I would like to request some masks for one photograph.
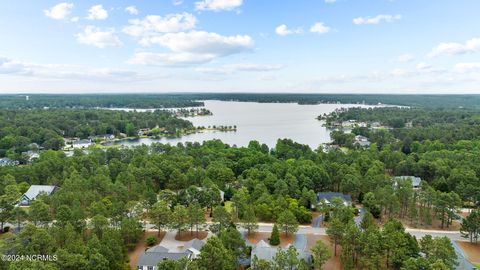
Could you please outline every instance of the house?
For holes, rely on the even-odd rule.
[[[347,206],[352,204],[352,199],[350,195],[345,194],[338,192],[320,192],[318,193],[317,194],[317,202],[319,203],[323,202],[327,204],[327,205],[331,205],[332,199],[336,197],[341,199],[342,200],[344,205]]]
[[[158,263],[164,260],[179,260],[185,257],[190,260],[194,260],[199,256],[201,248],[206,244],[201,240],[197,239],[192,240],[187,242],[184,246],[177,249],[169,249],[165,247],[161,246],[156,246],[146,250],[145,252],[140,255],[137,264],[137,270],[157,270]]]
[[[72,148],[77,149],[82,149],[90,147],[94,143],[90,140],[92,139],[81,139],[83,140],[74,141],[72,144]]]
[[[39,153],[37,152],[39,151],[33,150],[28,150],[30,151],[22,152],[22,155],[26,157],[28,161],[32,161],[32,160],[40,157]]]
[[[367,137],[360,135],[356,135],[354,139],[354,143],[352,144],[357,145],[358,145],[362,147],[367,147],[371,144],[370,143]]]
[[[0,167],[7,166],[14,166],[19,165],[19,161],[10,159],[11,158],[4,157],[6,158],[0,158]]]
[[[383,127],[381,126],[383,125],[379,122],[371,122],[370,125],[371,128],[376,129]]]
[[[45,194],[49,195],[53,193],[55,191],[56,187],[57,186],[45,185],[31,185],[27,191],[22,195],[20,201],[20,205],[25,205],[23,206],[29,205],[34,200],[41,194]]]
[[[284,248],[271,246],[263,240],[261,240],[254,246],[253,246],[251,254],[251,261],[253,265],[254,259],[255,258],[259,260],[272,261],[275,257],[278,251],[281,250],[288,250],[289,246],[288,246]],[[311,254],[305,249],[301,249],[296,247],[298,254],[299,258],[304,260],[309,263],[311,262]]]
[[[418,189],[420,188],[422,179],[420,177],[412,176],[398,176],[394,177],[394,179],[395,182],[394,185],[397,186],[397,182],[400,181],[410,180],[414,189]]]

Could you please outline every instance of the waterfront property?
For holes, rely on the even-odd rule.
[[[354,143],[352,144],[362,147],[366,147],[370,146],[370,142],[367,137],[360,135],[356,135],[354,139]]]

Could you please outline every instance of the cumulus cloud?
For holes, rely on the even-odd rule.
[[[243,4],[243,0],[201,0],[203,1],[199,1],[195,2],[196,11],[197,10],[201,10],[220,11],[224,10],[228,11],[233,10],[239,7]]]
[[[337,0],[325,0],[325,3],[333,3],[337,2]]]
[[[480,71],[480,62],[467,62],[465,63],[459,63],[454,66],[454,70],[460,73],[475,72],[476,72]]]
[[[139,14],[139,10],[134,6],[129,6],[125,8],[125,12],[126,12],[132,15],[137,15]]]
[[[299,34],[303,32],[303,29],[301,28],[293,29],[289,29],[286,24],[282,24],[275,28],[276,35],[277,34],[281,36],[284,36],[294,34]]]
[[[464,43],[457,43],[453,42],[447,43],[441,43],[432,49],[430,53],[428,53],[427,57],[435,57],[443,55],[457,55],[476,52],[480,50],[480,38],[473,38],[469,40],[468,40]]]
[[[232,74],[238,72],[266,72],[278,70],[283,69],[285,65],[276,64],[272,65],[264,64],[243,63],[239,64],[224,65],[220,67],[205,67],[197,68],[196,71],[198,72],[212,74]]]
[[[128,62],[134,64],[155,65],[196,64],[209,62],[217,58],[249,51],[253,48],[254,42],[250,36],[246,35],[225,36],[215,33],[200,31],[185,32],[169,33],[163,35],[150,37],[146,42],[150,45],[154,44],[169,49],[170,53],[137,52]]]
[[[63,20],[67,18],[71,13],[72,9],[74,8],[74,4],[72,3],[68,3],[65,2],[57,4],[49,9],[44,10],[44,15],[52,19],[59,20]]]
[[[122,45],[122,43],[119,39],[115,34],[115,29],[111,28],[106,28],[108,29],[102,30],[101,28],[90,25],[83,28],[83,32],[76,34],[77,41],[82,44],[91,45],[99,48],[114,47],[118,47]]]
[[[129,35],[136,37],[141,37],[147,39],[152,36],[165,33],[176,32],[188,30],[196,28],[197,21],[196,17],[189,13],[184,12],[184,13],[173,14],[169,14],[165,16],[151,15],[147,16],[143,19],[134,19],[129,21],[130,25],[123,28],[123,32]]]
[[[393,22],[397,20],[399,20],[403,17],[400,15],[388,15],[382,14],[374,17],[358,17],[354,19],[353,18],[353,23],[357,25],[372,24],[378,24],[382,22],[382,21],[387,22]]]
[[[102,5],[95,5],[91,7],[88,12],[88,16],[86,18],[89,20],[104,20],[108,18],[108,14],[107,10],[104,9]]]
[[[407,54],[403,54],[398,56],[397,58],[397,62],[404,63],[410,62],[414,60],[415,58],[416,57],[412,54],[408,53]]]
[[[310,31],[310,32],[314,33],[323,34],[327,33],[331,31],[331,28],[327,26],[322,22],[318,22],[311,26]]]

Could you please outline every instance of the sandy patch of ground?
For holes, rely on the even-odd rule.
[[[140,255],[142,253],[148,248],[146,244],[146,239],[151,236],[153,236],[157,237],[157,244],[161,242],[161,241],[165,235],[165,232],[161,232],[159,237],[157,231],[146,231],[148,232],[144,232],[144,234],[137,244],[137,245],[134,250],[130,251],[128,254],[129,260],[129,264],[131,269],[137,269],[137,262]]]
[[[477,244],[464,241],[457,241],[458,245],[460,246],[467,256],[468,260],[473,263],[480,263],[480,243],[477,243]]]
[[[340,245],[337,245],[337,254],[336,258],[333,254],[334,254],[334,245],[330,242],[330,238],[327,236],[323,235],[319,235],[307,234],[307,248],[309,249],[313,248],[318,240],[320,240],[324,242],[330,248],[332,255],[332,256],[325,264],[322,269],[327,270],[340,270],[342,269],[342,265],[340,259],[341,249]]]
[[[267,243],[269,243],[270,232],[256,232],[252,233],[246,237],[250,243],[255,244],[257,244],[260,240],[264,240]],[[296,238],[292,235],[288,235],[287,237],[284,233],[280,233],[280,246],[285,247],[288,245],[293,243],[295,239]]]
[[[189,231],[185,231],[180,233],[180,232],[175,235],[175,240],[180,241],[189,241],[194,239],[197,238],[201,240],[205,239],[207,237],[208,233],[207,231],[197,231],[199,232],[194,231],[193,233]]]

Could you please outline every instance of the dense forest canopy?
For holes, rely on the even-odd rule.
[[[28,101],[26,95],[0,95],[0,108],[38,108],[49,107],[53,108],[74,107],[92,108],[101,107],[109,108],[114,107],[137,108],[166,108],[179,107],[202,106],[201,100],[214,100],[233,101],[256,102],[279,102],[288,103],[293,102],[301,104],[338,103],[348,103],[355,104],[359,103],[372,104],[386,104],[416,107],[435,107],[454,108],[461,107],[478,108],[480,105],[480,95],[391,95],[385,94],[381,95],[375,94],[298,94],[289,93],[283,94],[237,93],[182,93],[178,94],[84,94],[70,95],[52,94],[48,95],[44,94],[28,94]]]

